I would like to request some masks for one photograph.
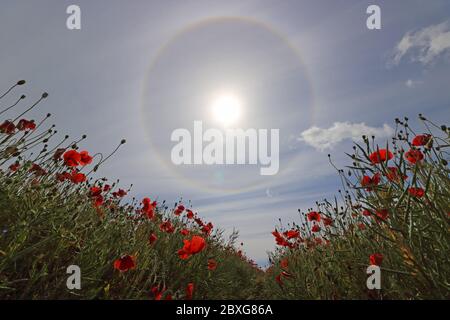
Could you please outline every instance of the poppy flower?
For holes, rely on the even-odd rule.
[[[396,182],[400,181],[401,179],[406,180],[407,178],[407,176],[400,173],[397,167],[387,167],[386,174],[386,176],[389,181]]]
[[[319,225],[314,225],[311,230],[311,231],[315,233],[320,231],[321,229]]]
[[[12,164],[9,166],[9,170],[13,172],[17,171],[20,167],[20,164],[17,160],[16,162]]]
[[[217,262],[213,259],[209,259],[208,262],[207,266],[208,270],[212,271],[216,269],[217,267]]]
[[[188,283],[186,287],[186,298],[187,300],[191,300],[193,298],[194,288],[194,284],[192,283]]]
[[[65,165],[71,167],[75,167],[79,165],[81,160],[81,156],[77,151],[72,149],[73,150],[66,151],[63,156],[64,161]]]
[[[281,286],[283,286],[283,283],[281,278],[281,274],[280,274],[276,276],[275,279],[277,283]]]
[[[173,233],[175,229],[173,225],[172,225],[170,221],[165,221],[160,224],[160,230],[164,232],[171,233]]]
[[[4,123],[0,125],[0,132],[2,133],[9,134],[13,134],[15,132],[16,128],[16,127],[13,122],[7,120],[3,122]]]
[[[369,155],[369,158],[372,163],[372,164],[376,164],[384,162],[393,158],[393,153],[385,149],[380,149],[374,152]]]
[[[421,161],[424,157],[423,153],[420,150],[416,149],[411,149],[405,153],[405,159],[412,164],[416,164],[416,163]]]
[[[321,218],[320,213],[314,211],[307,213],[307,217],[308,221],[315,221],[320,222]]]
[[[93,157],[89,155],[88,151],[84,151],[86,150],[79,152],[80,156],[80,160],[79,163],[82,167],[83,166],[87,165],[91,163],[93,159]]]
[[[362,211],[362,215],[365,216],[372,216],[372,214],[369,210],[365,209]]]
[[[147,197],[142,200],[143,207],[141,211],[150,219],[153,219],[154,215],[154,209],[155,209],[157,204],[156,201],[154,201],[152,202],[150,198]]]
[[[21,131],[28,130],[34,130],[36,127],[36,125],[34,121],[32,119],[31,121],[24,119],[20,119],[17,125],[17,129]]]
[[[202,231],[205,235],[209,235],[211,232],[213,228],[213,224],[210,222],[208,224],[203,226],[201,230],[202,230]]]
[[[367,192],[368,191],[371,191],[373,187],[377,186],[380,182],[380,175],[379,173],[375,173],[372,177],[370,177],[366,175],[363,176],[361,180],[361,186],[366,187]]]
[[[158,286],[155,286],[151,288],[151,291],[154,297],[154,300],[161,300],[162,296],[164,293],[165,292],[165,288],[164,287],[161,291]]]
[[[366,228],[366,227],[364,223],[359,223],[358,226],[359,230],[365,230]]]
[[[104,202],[104,199],[102,195],[99,195],[95,197],[94,200],[94,206],[97,207],[101,206]]]
[[[178,216],[185,210],[185,207],[183,205],[179,205],[174,211],[174,214]]]
[[[181,233],[184,237],[185,236],[189,235],[189,230],[188,230],[184,228],[185,229],[180,230],[180,235]]]
[[[56,175],[56,179],[61,182],[63,182],[67,180],[70,180],[71,178],[71,177],[70,173],[66,172],[62,172],[64,173],[57,173]]]
[[[280,264],[281,268],[286,269],[288,268],[288,260],[286,257],[284,260],[283,258],[280,262]]]
[[[189,219],[193,219],[194,217],[194,213],[190,210],[189,209],[185,211],[187,212],[186,217]]]
[[[295,230],[289,230],[284,233],[284,236],[288,237],[287,238],[287,239],[291,239],[299,237],[299,231]]]
[[[324,216],[323,221],[324,226],[331,226],[333,224],[333,220],[331,218],[325,217]]]
[[[157,240],[157,236],[153,233],[149,236],[149,241],[148,239],[149,245],[153,245],[156,241]]]
[[[82,173],[78,172],[74,170],[73,170],[71,174],[70,175],[70,179],[74,184],[78,184],[84,182],[86,180],[86,176]]]
[[[370,255],[369,259],[370,261],[370,265],[375,265],[380,266],[383,260],[383,255],[379,253],[375,253],[375,254]]]
[[[423,135],[419,135],[415,136],[413,140],[412,141],[412,145],[417,146],[423,146],[427,145],[431,138],[431,135],[427,134],[421,134]]]
[[[183,240],[184,244],[183,248],[178,251],[178,253],[179,257],[183,260],[187,259],[192,255],[196,254],[200,252],[205,248],[206,244],[205,240],[203,237],[195,235],[190,239],[192,240],[186,240],[188,239]]]
[[[408,189],[408,193],[412,196],[418,198],[424,197],[425,193],[424,189],[420,188],[416,188],[412,187]]]
[[[380,209],[375,212],[376,217],[382,220],[387,220],[387,219],[389,215],[389,213],[387,209]]]
[[[136,260],[135,256],[125,255],[114,261],[114,265],[113,263],[115,269],[120,271],[121,272],[125,272],[132,269],[135,269],[136,265]]]
[[[112,187],[108,184],[105,184],[103,188],[104,193],[105,192],[108,192],[111,188]]]
[[[120,189],[117,191],[112,193],[112,195],[116,198],[121,198],[127,195],[127,192],[125,190],[121,189]]]
[[[90,188],[90,196],[92,197],[96,197],[101,195],[102,189],[98,187],[94,186]]]

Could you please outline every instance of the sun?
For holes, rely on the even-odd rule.
[[[226,127],[234,125],[238,122],[241,117],[242,111],[242,104],[239,98],[232,94],[219,94],[213,101],[211,108],[213,117],[215,121],[221,124]]]

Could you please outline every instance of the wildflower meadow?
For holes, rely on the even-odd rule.
[[[406,119],[395,119],[396,131],[391,141],[379,141],[370,136],[362,137],[362,143],[355,144],[347,168],[338,168],[329,154],[330,164],[335,167],[342,184],[334,199],[319,200],[313,207],[299,210],[299,221],[275,226],[271,231],[277,246],[269,255],[271,265],[263,270],[243,253],[236,232],[227,238],[220,228],[197,213],[194,205],[184,199],[172,204],[155,200],[155,193],[141,199],[134,198],[132,188],[101,176],[101,166],[107,161],[116,161],[126,140],[118,141],[117,148],[106,155],[82,148],[86,136],[75,138],[58,134],[57,127],[49,123],[51,115],[44,112],[41,119],[28,119],[29,112],[36,108],[45,109],[46,92],[26,106],[27,97],[18,93],[27,83],[22,79],[0,94],[0,299],[140,299],[163,300],[242,299],[450,299],[449,234],[450,212],[450,188],[448,154],[450,128],[436,124],[420,114],[422,128],[412,129]],[[371,265],[380,267],[381,289],[368,289],[366,268]],[[69,290],[67,267],[77,265],[81,271],[81,288]]]

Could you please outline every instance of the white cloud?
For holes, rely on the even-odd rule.
[[[400,63],[403,58],[408,57],[414,62],[419,62],[425,65],[431,63],[440,56],[445,55],[450,53],[450,24],[448,20],[442,23],[424,28],[415,32],[410,32],[406,33],[397,45],[394,50],[392,61],[392,63],[396,65]]]
[[[405,85],[409,88],[414,88],[423,83],[423,82],[419,80],[415,80],[409,79],[405,82]]]
[[[394,131],[389,125],[385,124],[381,127],[372,127],[368,126],[364,123],[336,122],[329,128],[325,129],[314,126],[302,132],[298,139],[319,150],[322,151],[326,149],[331,149],[340,142],[347,139],[360,140],[363,134],[369,136],[373,135],[379,138],[391,137],[393,135]]]

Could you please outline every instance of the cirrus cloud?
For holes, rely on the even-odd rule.
[[[389,125],[385,124],[381,127],[372,127],[368,126],[364,123],[336,122],[329,128],[322,128],[315,126],[313,126],[302,132],[297,140],[302,141],[318,150],[322,151],[326,149],[331,149],[339,143],[345,140],[351,139],[355,141],[360,140],[363,135],[371,136],[373,135],[379,138],[391,137],[393,135],[394,131]]]

